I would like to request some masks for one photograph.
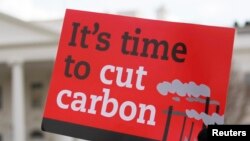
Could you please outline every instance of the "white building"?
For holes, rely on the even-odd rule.
[[[42,132],[40,129],[44,103],[47,92],[57,48],[62,21],[55,21],[31,23],[24,22],[3,14],[0,14],[0,141],[57,141],[75,141],[78,139],[67,138],[53,134]],[[249,29],[240,31],[236,39],[234,55],[234,61],[237,67],[242,73],[243,78],[247,78],[246,81],[250,87],[250,64],[249,66],[250,58],[250,31]],[[250,108],[245,108],[244,113],[249,113],[244,115],[241,120],[227,120],[230,121],[246,123],[250,123],[250,112],[246,111]],[[227,113],[228,117],[235,114],[234,113]],[[242,99],[250,99],[249,94],[248,97]]]
[[[73,139],[66,138],[57,135],[41,132],[40,128],[41,124],[43,109],[44,104],[53,66],[53,62],[55,58],[60,29],[62,22],[60,21],[55,21],[43,23],[28,23],[21,21],[3,14],[0,14],[0,141],[36,141],[40,140],[43,141],[52,141],[56,140],[60,141],[67,140],[73,141]],[[34,25],[39,24],[39,26]]]
[[[235,39],[233,58],[233,63],[232,67],[231,80],[228,98],[227,101],[226,117],[226,121],[227,123],[236,124],[250,124],[250,102],[249,104],[250,98],[250,28],[249,24],[245,26],[237,28],[237,33]]]

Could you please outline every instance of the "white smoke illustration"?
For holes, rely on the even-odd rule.
[[[196,110],[192,109],[190,110],[186,110],[186,114],[189,118],[193,118],[197,120],[202,120],[205,125],[208,125],[215,124],[215,123],[219,125],[224,124],[224,115],[220,116],[219,114],[215,113],[214,113],[211,115],[205,114],[207,113],[202,112],[199,114]]]
[[[206,103],[206,99],[198,98],[188,97],[185,99],[189,102],[198,102],[204,104]],[[219,101],[215,100],[210,100],[209,103],[211,105],[220,105]]]
[[[157,89],[160,94],[164,96],[168,95],[169,93],[173,94],[175,93],[180,96],[182,97],[187,96],[191,97],[192,96],[197,98],[198,97],[202,96],[206,97],[210,97],[210,89],[207,85],[203,84],[198,85],[194,82],[193,81],[186,83],[182,83],[180,80],[176,79],[171,82],[163,81],[165,82],[160,83],[157,85]]]
[[[173,97],[172,100],[177,101],[175,102],[180,102],[180,97]]]

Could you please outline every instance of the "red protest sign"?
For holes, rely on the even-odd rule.
[[[225,107],[234,35],[234,29],[159,21],[79,11],[67,10],[65,17],[58,51],[45,108],[42,126],[43,130],[85,139],[100,141],[122,140],[151,141],[196,140],[199,131],[208,124],[223,124]]]

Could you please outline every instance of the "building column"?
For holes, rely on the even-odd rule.
[[[8,64],[11,66],[11,84],[12,102],[12,121],[13,137],[13,141],[26,141],[26,137],[25,118],[25,110],[24,97],[25,99],[24,90],[24,72],[23,63],[19,61],[15,61]]]
[[[67,136],[59,135],[57,133],[55,141],[73,141],[73,138]]]

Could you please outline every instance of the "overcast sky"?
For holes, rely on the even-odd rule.
[[[208,25],[229,26],[233,25],[234,22],[237,21],[242,25],[244,25],[245,21],[250,20],[250,0],[0,0],[0,11],[11,15],[27,21],[34,20],[43,20],[58,19],[63,18],[64,13],[66,8],[99,12],[116,13],[126,11],[136,11],[139,17],[155,19],[156,17],[156,10],[163,5],[166,9],[166,13],[165,20],[174,21],[193,23],[204,24]]]

